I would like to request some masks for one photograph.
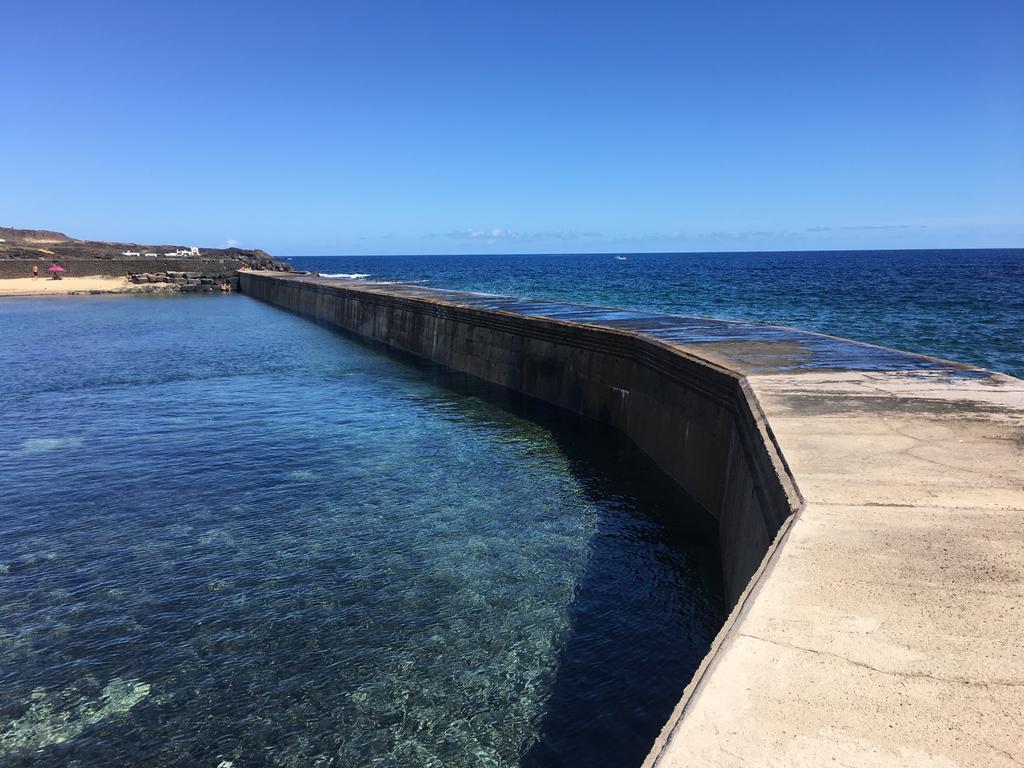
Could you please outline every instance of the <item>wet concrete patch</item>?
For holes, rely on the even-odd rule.
[[[711,356],[742,373],[751,375],[788,372],[819,371],[911,372],[916,371],[942,372],[954,378],[984,378],[989,372],[920,355],[860,342],[773,325],[575,304],[562,302],[445,290],[416,285],[374,284],[341,280],[336,283],[364,290],[378,288],[392,294],[454,303],[479,309],[637,333]]]
[[[877,395],[837,395],[832,393],[816,394],[799,392],[788,395],[775,395],[783,406],[808,417],[828,415],[857,414],[875,414],[883,416],[890,414],[901,414],[940,418],[951,418],[963,419],[974,417],[999,416],[1007,411],[1002,405],[967,399],[946,399]]]

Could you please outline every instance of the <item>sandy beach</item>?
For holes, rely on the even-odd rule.
[[[130,293],[153,292],[170,289],[162,284],[131,284],[126,277],[100,276],[83,276],[81,277],[66,277],[60,280],[54,280],[46,278],[21,278],[0,280],[0,297],[21,296],[90,294],[97,293]]]

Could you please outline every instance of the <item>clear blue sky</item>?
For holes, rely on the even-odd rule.
[[[60,229],[78,237],[264,247],[276,254],[612,251],[1024,246],[1024,4],[1018,0],[802,2],[346,2],[36,2],[6,3],[0,44],[0,225]]]

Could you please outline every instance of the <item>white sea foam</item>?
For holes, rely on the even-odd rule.
[[[31,438],[23,441],[21,445],[21,453],[37,453],[80,446],[83,442],[82,438],[76,437],[68,437],[66,438]]]
[[[319,277],[332,278],[339,278],[357,280],[363,279],[373,276],[368,273],[320,273]],[[422,278],[411,280],[376,280],[375,283],[381,285],[423,284],[431,282],[431,278]]]

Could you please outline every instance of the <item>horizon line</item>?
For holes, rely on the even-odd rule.
[[[901,253],[924,252],[970,252],[993,251],[1024,251],[1024,246],[998,246],[994,247],[908,248],[871,248],[863,249],[855,248],[807,249],[696,251],[614,251],[532,252],[455,252],[363,254],[299,254],[277,255],[273,257],[286,259],[299,258],[403,258],[469,256],[498,257],[507,256],[584,256],[613,255],[632,256],[661,255],[730,255],[734,254],[765,255],[803,253]]]

